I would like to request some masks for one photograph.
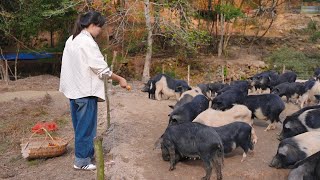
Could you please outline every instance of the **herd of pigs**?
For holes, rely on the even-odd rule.
[[[276,129],[276,123],[280,122],[283,127],[278,139],[280,140],[277,153],[273,158],[269,166],[277,168],[291,168],[288,180],[320,180],[320,105],[314,105],[319,102],[320,90],[320,67],[314,70],[314,76],[304,82],[296,82],[297,74],[291,71],[280,74],[274,71],[267,71],[257,74],[246,80],[234,81],[228,84],[218,82],[198,85],[192,89],[185,81],[171,78],[164,74],[159,74],[149,80],[142,91],[149,93],[149,98],[159,100],[173,97],[177,99],[177,104],[170,106],[173,110],[169,115],[168,126],[163,134],[155,144],[156,149],[161,147],[163,161],[170,161],[170,171],[175,169],[176,162],[192,158],[199,158],[204,162],[206,173],[202,179],[209,180],[214,166],[217,179],[222,179],[222,169],[224,154],[232,152],[236,147],[241,147],[244,152],[241,162],[245,160],[247,153],[253,151],[258,139],[253,126],[253,119],[270,120],[269,124],[265,131]],[[286,101],[299,104],[300,110],[288,116],[281,123],[279,115],[286,108],[282,96],[286,96]]]

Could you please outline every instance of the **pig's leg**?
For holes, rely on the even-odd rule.
[[[175,153],[175,149],[173,144],[172,144],[167,148],[169,149],[170,161],[170,166],[169,171],[171,171],[175,169],[176,160]]]
[[[212,172],[212,166],[213,168],[212,161],[210,158],[206,157],[200,157],[204,162],[206,174],[202,179],[203,180],[209,180],[211,176]]]
[[[223,156],[224,156],[223,153],[220,152],[220,149],[219,149],[215,151],[216,155],[214,156],[213,161],[215,168],[217,179],[218,180],[222,180],[222,172]]]
[[[156,89],[155,95],[155,99],[159,101],[161,100],[161,91],[159,87],[158,89]]]
[[[258,143],[257,142],[258,138],[253,127],[252,128],[251,132],[252,138],[253,145],[254,144]]]
[[[263,131],[267,131],[276,129],[276,124],[275,123],[277,122],[272,122],[274,123],[270,123],[266,129]]]
[[[303,94],[300,98],[300,103],[301,101],[300,108],[303,108],[305,103],[306,103],[306,102],[308,98],[308,94]]]
[[[245,153],[244,151],[243,156],[241,160],[242,163],[245,159],[246,159],[247,155],[246,151]]]

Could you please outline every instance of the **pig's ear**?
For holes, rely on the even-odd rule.
[[[175,88],[175,92],[181,92],[182,90],[182,86],[180,86],[182,85],[178,86]]]
[[[174,109],[174,106],[172,105],[167,105],[172,109]]]
[[[272,90],[273,95],[274,93],[278,93],[280,91],[278,90],[280,89],[276,88]]]
[[[284,125],[285,128],[290,129],[294,129],[299,128],[299,125],[291,121],[290,121]]]
[[[170,116],[172,117],[170,118],[172,122],[178,122],[179,116],[180,115],[172,115],[174,116]]]

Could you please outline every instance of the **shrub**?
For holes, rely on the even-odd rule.
[[[319,41],[317,40],[320,39],[320,31],[316,31],[318,32],[314,32],[310,37],[310,41],[315,42]]]

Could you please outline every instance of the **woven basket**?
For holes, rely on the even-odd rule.
[[[69,142],[61,138],[56,137],[52,137],[48,131],[46,129],[42,128],[45,132],[46,133],[46,137],[33,137],[33,136],[36,132],[33,133],[30,138],[25,138],[21,139],[21,145],[20,143],[22,156],[27,159],[42,158],[55,157],[61,155],[65,152],[66,152],[66,148]]]

